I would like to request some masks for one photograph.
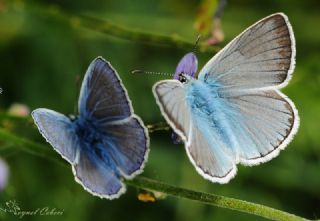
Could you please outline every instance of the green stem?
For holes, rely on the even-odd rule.
[[[132,186],[143,189],[160,192],[180,198],[190,199],[198,202],[237,211],[259,216],[272,220],[285,221],[298,221],[307,220],[307,219],[279,210],[270,207],[241,200],[208,193],[199,192],[169,185],[152,179],[141,177],[137,177],[133,180],[126,180],[125,183]],[[66,166],[66,163],[57,158],[57,154],[46,145],[38,144],[20,136],[18,136],[4,129],[0,129],[0,140],[13,144],[13,147],[20,147],[20,149],[36,156],[44,157],[62,165]],[[1,118],[7,120],[13,118],[5,115],[6,114],[0,114]]]
[[[168,35],[164,35],[141,31],[142,30],[133,29],[120,25],[114,23],[110,21],[95,17],[86,15],[75,15],[63,10],[56,5],[28,5],[26,9],[37,14],[42,14],[47,17],[52,17],[58,19],[74,28],[84,28],[92,30],[108,35],[123,39],[132,41],[136,41],[147,44],[161,45],[166,46],[187,49],[191,51],[195,47],[195,42],[189,41],[176,34]],[[209,46],[204,43],[200,43],[198,46],[202,52],[216,53],[221,48],[214,46]]]
[[[154,133],[152,132],[164,130],[166,131],[170,130],[170,126],[167,123],[163,122],[158,122],[160,123],[151,124],[147,125],[147,130],[148,128],[149,133]]]
[[[18,148],[30,154],[37,156],[46,158],[61,165],[65,165],[65,163],[57,158],[57,155],[51,150],[46,146],[31,141],[20,136],[17,136],[6,130],[0,128],[0,140],[13,144]]]
[[[270,220],[285,221],[304,221],[309,220],[277,209],[276,209],[262,205],[241,200],[218,195],[200,192],[177,187],[171,185],[147,178],[141,177],[137,177],[133,180],[126,180],[125,183],[132,186],[143,189],[160,192],[177,197],[196,201],[202,203],[211,205],[219,207],[242,212],[263,217]]]
[[[7,120],[13,123],[17,123],[18,124],[32,122],[31,119],[32,118],[22,117],[11,115],[9,114],[4,112],[0,112],[0,120]]]

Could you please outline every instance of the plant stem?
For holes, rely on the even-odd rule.
[[[234,210],[246,213],[263,217],[271,220],[284,221],[304,221],[309,220],[277,209],[276,209],[262,205],[249,202],[241,200],[218,195],[200,192],[195,191],[177,187],[154,180],[147,178],[141,177],[137,177],[133,180],[126,180],[125,183],[132,186],[143,189],[160,192],[177,197],[196,201],[202,203],[211,205],[223,208]]]
[[[151,133],[152,133],[156,131],[160,131],[162,130],[166,131],[170,130],[170,126],[167,123],[163,122],[158,122],[160,123],[150,124],[149,124],[146,126],[150,134]]]
[[[57,155],[51,150],[46,146],[31,141],[20,136],[17,136],[8,131],[4,129],[0,129],[0,140],[13,144],[18,148],[30,154],[37,156],[46,158],[61,165],[65,165],[65,163],[57,158]]]
[[[199,192],[169,185],[152,179],[141,177],[137,177],[132,180],[127,180],[124,182],[128,185],[143,189],[160,192],[180,198],[189,199],[202,203],[237,211],[259,216],[272,220],[283,221],[298,221],[309,220],[280,210],[278,210],[270,207],[241,200],[208,193]],[[20,147],[20,149],[28,153],[48,159],[61,165],[66,166],[66,162],[59,159],[57,154],[46,145],[39,144],[22,137],[16,135],[11,132],[4,129],[0,129],[0,140],[13,144],[12,147]],[[12,118],[0,113],[0,117],[7,120]],[[22,121],[22,118],[18,119]]]
[[[108,35],[127,40],[136,41],[147,44],[159,45],[187,49],[190,51],[194,49],[195,43],[187,40],[176,34],[168,35],[164,35],[147,32],[135,29],[128,28],[124,26],[116,24],[110,21],[103,19],[87,15],[75,15],[67,12],[62,9],[56,5],[48,5],[34,4],[32,5],[27,5],[26,9],[37,14],[41,14],[47,17],[52,17],[58,19],[74,28],[84,28],[92,30]],[[218,52],[220,48],[216,46],[209,46],[203,42],[199,44],[200,51],[214,53]]]

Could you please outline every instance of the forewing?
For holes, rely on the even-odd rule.
[[[100,57],[98,57],[91,63],[87,71],[82,84],[79,100],[79,111],[81,116],[93,120],[97,120],[101,122],[108,122],[113,121],[122,120],[131,116],[132,112],[131,103],[127,94],[127,92],[122,83],[115,70],[109,62]]]
[[[182,83],[176,80],[163,80],[165,81],[160,81],[156,83],[153,87],[153,93],[156,99],[156,101],[160,108],[162,114],[170,125],[179,136],[185,141],[187,141],[187,137],[189,130],[191,117],[189,107],[186,102],[184,89]]]
[[[227,90],[252,89],[256,88],[275,87],[273,86],[281,87],[285,86],[291,77],[295,63],[295,40],[291,26],[286,15],[278,13],[267,17],[259,21],[247,29],[233,40],[209,61],[200,72],[199,79],[208,82],[214,82]]]
[[[226,101],[234,110],[233,112],[238,114],[230,114],[228,117],[229,121],[229,125],[233,130],[233,134],[236,138],[237,146],[234,148],[240,162],[247,165],[253,165],[268,161],[278,155],[280,151],[285,148],[292,139],[298,128],[299,124],[299,117],[296,109],[292,101],[281,93],[273,90],[266,91],[245,92],[242,94],[236,93],[238,94],[222,94]]]
[[[33,111],[32,114],[33,119],[39,130],[42,135],[60,155],[70,163],[72,164],[75,160],[76,155],[79,148],[79,143],[78,138],[75,132],[74,128],[70,119],[63,115],[54,111],[42,108],[40,108]]]

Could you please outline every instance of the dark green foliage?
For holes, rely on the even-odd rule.
[[[164,78],[157,76],[130,74],[131,70],[139,69],[172,73],[181,57],[187,52],[193,50],[193,44],[197,35],[193,28],[195,13],[198,1],[169,0],[159,1],[152,0],[94,1],[42,1],[0,0],[0,87],[4,90],[0,97],[0,110],[4,113],[13,102],[25,103],[31,110],[40,107],[47,107],[66,114],[73,113],[79,89],[76,82],[77,75],[81,78],[92,59],[100,55],[109,60],[117,70],[127,88],[136,113],[148,124],[164,121],[155,102],[151,90],[153,83]],[[255,1],[249,0],[237,1],[229,0],[222,18],[222,27],[226,38],[222,46],[250,25],[265,16],[281,11],[287,14],[293,27],[297,43],[297,65],[290,84],[285,88],[285,93],[296,103],[301,119],[301,126],[293,142],[275,159],[259,166],[251,167],[240,167],[237,176],[227,185],[212,184],[198,175],[189,161],[182,145],[173,145],[170,138],[171,131],[157,131],[151,134],[151,152],[143,176],[193,190],[227,196],[265,205],[311,219],[319,219],[320,215],[320,81],[320,18],[318,1]],[[60,158],[38,133],[31,120],[16,118],[7,119],[5,115],[1,115],[0,156],[6,160],[10,167],[10,180],[6,191],[0,193],[0,208],[7,200],[16,200],[22,209],[31,210],[46,206],[65,210],[62,216],[27,216],[22,219],[35,221],[46,220],[76,221],[99,220],[177,220],[266,220],[259,217],[181,199],[169,198],[151,203],[138,202],[137,195],[140,190],[128,185],[128,192],[116,201],[102,200],[87,193],[74,180],[70,167],[53,161],[62,162]],[[126,31],[133,31],[132,35],[112,26],[110,32],[98,22],[95,28],[82,21],[83,15],[108,21],[121,27]],[[199,55],[200,68],[215,53],[213,49]],[[7,138],[12,133],[21,138],[30,138],[21,146]],[[0,211],[0,219],[12,221],[19,218]],[[31,151],[45,153],[45,158],[19,151],[27,148]],[[177,44],[175,39],[182,39],[182,44]],[[141,38],[146,32],[154,34]],[[139,181],[133,185],[139,186]]]

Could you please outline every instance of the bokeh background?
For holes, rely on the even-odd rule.
[[[88,14],[134,30],[164,35],[178,35],[191,42],[195,41],[197,33],[194,27],[199,0],[169,0],[124,0],[120,1],[108,0],[79,1],[49,0],[44,1],[0,0],[0,86],[4,90],[0,97],[0,109],[3,113],[14,103],[22,103],[33,109],[40,107],[50,108],[66,114],[73,113],[79,88],[76,78],[83,76],[88,65],[96,57],[100,55],[109,60],[119,73],[128,91],[136,113],[148,124],[164,122],[151,92],[152,84],[166,77],[145,75],[134,76],[129,72],[134,69],[139,69],[172,73],[181,57],[194,48],[185,48],[169,47],[122,39],[90,29],[77,26],[76,19],[73,25],[54,16],[55,12],[64,11],[71,15]],[[187,158],[183,145],[173,145],[168,131],[151,133],[151,152],[143,176],[152,178],[178,186],[237,198],[263,204],[303,216],[311,219],[320,218],[320,52],[320,2],[316,0],[311,1],[289,0],[279,1],[229,0],[222,17],[222,28],[226,39],[218,46],[223,46],[247,27],[265,16],[280,11],[287,14],[294,30],[297,44],[297,65],[291,82],[283,91],[293,100],[299,111],[301,119],[301,126],[293,142],[275,159],[260,166],[250,167],[239,166],[238,175],[227,185],[212,184],[199,176]],[[71,170],[42,158],[20,151],[12,145],[0,140],[0,155],[8,165],[10,173],[8,184],[0,194],[0,207],[8,200],[16,200],[22,209],[31,210],[41,207],[53,207],[64,210],[64,215],[57,217],[30,216],[23,219],[36,221],[45,220],[77,221],[98,220],[184,220],[265,220],[261,218],[171,197],[151,203],[140,202],[137,198],[139,190],[129,187],[127,193],[117,200],[102,200],[87,193],[74,180]],[[45,143],[31,123],[22,129],[16,128],[17,133],[26,134],[34,141]],[[200,67],[213,56],[214,52],[198,53]],[[18,220],[18,218],[0,211],[0,220]],[[47,143],[47,148],[52,149]]]

